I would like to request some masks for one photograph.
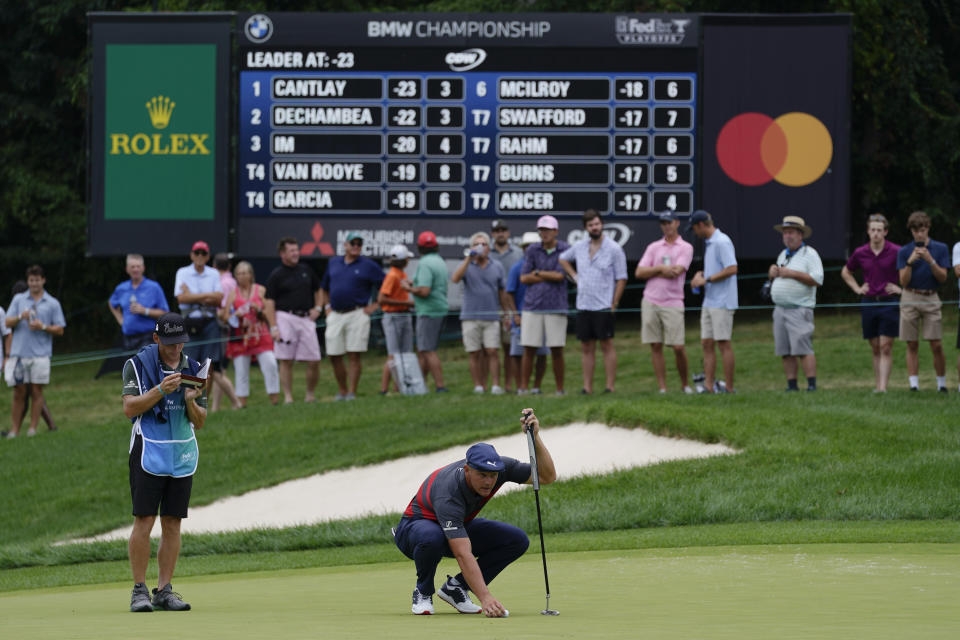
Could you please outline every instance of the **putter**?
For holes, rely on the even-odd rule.
[[[539,481],[534,439],[534,436],[531,429],[526,430],[531,467],[532,481],[535,498],[540,542],[546,593],[546,608],[540,612],[543,615],[548,615],[555,616],[559,615],[559,611],[549,608],[550,593],[543,532],[541,511],[539,497]],[[524,412],[524,423],[528,414]]]

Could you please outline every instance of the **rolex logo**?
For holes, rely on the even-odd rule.
[[[164,129],[168,126],[172,112],[176,105],[169,97],[161,96],[155,96],[148,101],[145,106],[148,111],[152,125],[157,129]]]
[[[138,132],[134,133],[109,133],[109,155],[211,155],[208,145],[212,143],[209,133],[157,133]],[[176,104],[168,97],[159,95],[149,99],[145,104],[152,126],[158,130],[166,129],[170,123],[171,116]],[[179,122],[183,125],[183,117]]]

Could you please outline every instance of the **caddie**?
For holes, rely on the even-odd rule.
[[[135,520],[129,543],[129,558],[134,581],[130,609],[135,612],[149,612],[157,609],[184,611],[191,608],[170,585],[179,553],[181,520],[187,516],[193,476],[198,464],[198,447],[194,431],[204,425],[207,413],[203,387],[182,385],[184,374],[196,376],[200,368],[199,363],[183,353],[183,344],[189,340],[183,317],[177,313],[167,313],[157,320],[152,344],[145,347],[125,363],[123,371],[123,411],[132,423],[129,456],[129,480]],[[161,525],[161,537],[157,554],[159,577],[152,599],[145,583],[146,571],[151,553],[150,534],[159,510]]]

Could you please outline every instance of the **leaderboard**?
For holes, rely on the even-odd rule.
[[[556,59],[542,71],[381,70],[371,71],[363,48],[323,52],[319,69],[299,69],[287,59],[281,65],[267,52],[246,52],[239,77],[238,210],[242,217],[308,214],[481,217],[547,214],[576,217],[589,208],[627,218],[649,218],[664,211],[691,213],[694,203],[697,74],[689,70],[565,71],[552,69],[563,61]]]

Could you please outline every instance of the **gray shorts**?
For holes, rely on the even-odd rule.
[[[388,355],[407,352],[413,352],[413,328],[412,315],[408,312],[400,312],[396,313],[385,313],[381,319]]]
[[[418,315],[416,325],[416,337],[417,351],[422,352],[431,352],[437,350],[440,335],[444,320],[444,316],[435,317]]]
[[[806,307],[788,308],[776,306],[773,312],[773,329],[775,344],[775,354],[779,356],[801,356],[813,354],[812,338],[814,330],[814,309]]]

